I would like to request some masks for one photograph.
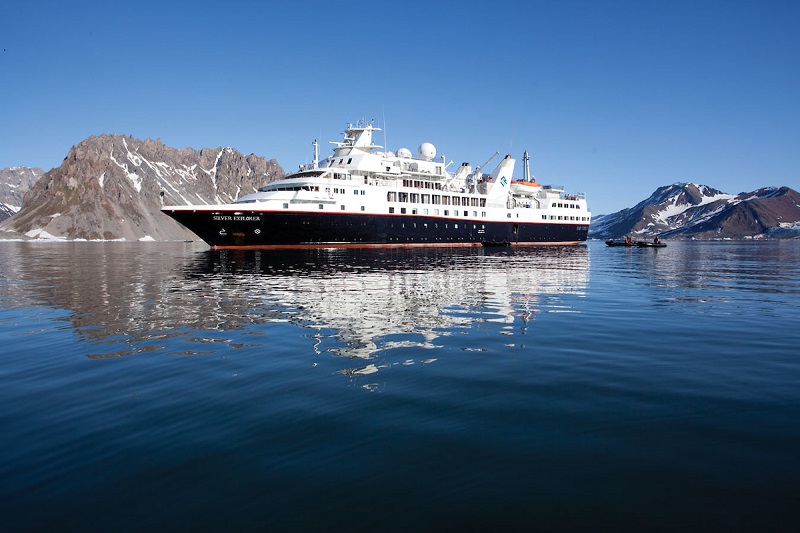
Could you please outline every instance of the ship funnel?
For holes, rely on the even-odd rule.
[[[505,183],[501,184],[506,188],[510,183],[515,164],[515,160],[510,155],[506,155],[505,157],[498,165],[492,173],[490,181],[492,183],[498,183],[505,179]]]
[[[469,175],[472,170],[471,166],[468,163],[464,162],[458,169],[455,174],[454,180],[463,180]]]
[[[505,205],[506,198],[511,184],[515,161],[510,155],[506,155],[505,157],[498,165],[492,173],[487,188],[487,200],[491,202],[494,200],[499,204]]]

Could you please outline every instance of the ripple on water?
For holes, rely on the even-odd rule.
[[[374,528],[382,530],[505,529],[642,529],[698,529],[698,523],[730,530],[754,524],[770,530],[796,521],[794,480],[800,478],[796,451],[800,442],[800,363],[795,354],[800,336],[800,246],[796,243],[671,243],[662,250],[618,250],[592,242],[586,246],[488,251],[481,249],[385,250],[309,250],[293,252],[212,252],[191,243],[66,243],[42,246],[1,242],[4,260],[0,265],[0,377],[0,477],[0,510],[12,530],[79,529],[300,529]]]

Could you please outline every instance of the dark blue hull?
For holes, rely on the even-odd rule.
[[[435,217],[414,215],[366,215],[347,213],[279,212],[232,212],[179,210],[165,209],[164,212],[191,230],[212,247],[219,248],[326,246],[467,245],[497,242],[515,244],[577,244],[587,239],[588,225],[553,223],[521,223]]]

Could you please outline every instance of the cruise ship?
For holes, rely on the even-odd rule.
[[[539,184],[530,174],[528,153],[523,154],[523,178],[516,181],[513,176],[515,160],[507,154],[488,175],[482,172],[497,156],[497,152],[482,165],[474,168],[466,162],[450,172],[443,156],[437,159],[435,146],[427,142],[420,145],[415,157],[407,147],[393,153],[374,143],[373,135],[381,129],[370,124],[360,123],[346,128],[342,142],[334,142],[333,154],[320,161],[317,141],[313,142],[314,162],[229,204],[216,205],[164,206],[161,210],[195,233],[214,249],[255,249],[317,247],[573,245],[586,241],[591,217],[584,193],[566,193],[564,186]]]

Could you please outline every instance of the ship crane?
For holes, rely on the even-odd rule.
[[[476,168],[474,172],[468,177],[468,186],[471,191],[474,190],[476,183],[476,179],[480,178],[482,169],[486,167],[499,153],[497,150],[490,158],[488,158],[484,164]]]
[[[478,175],[484,167],[486,167],[499,153],[499,151],[496,151],[484,164],[476,168],[475,175]]]

